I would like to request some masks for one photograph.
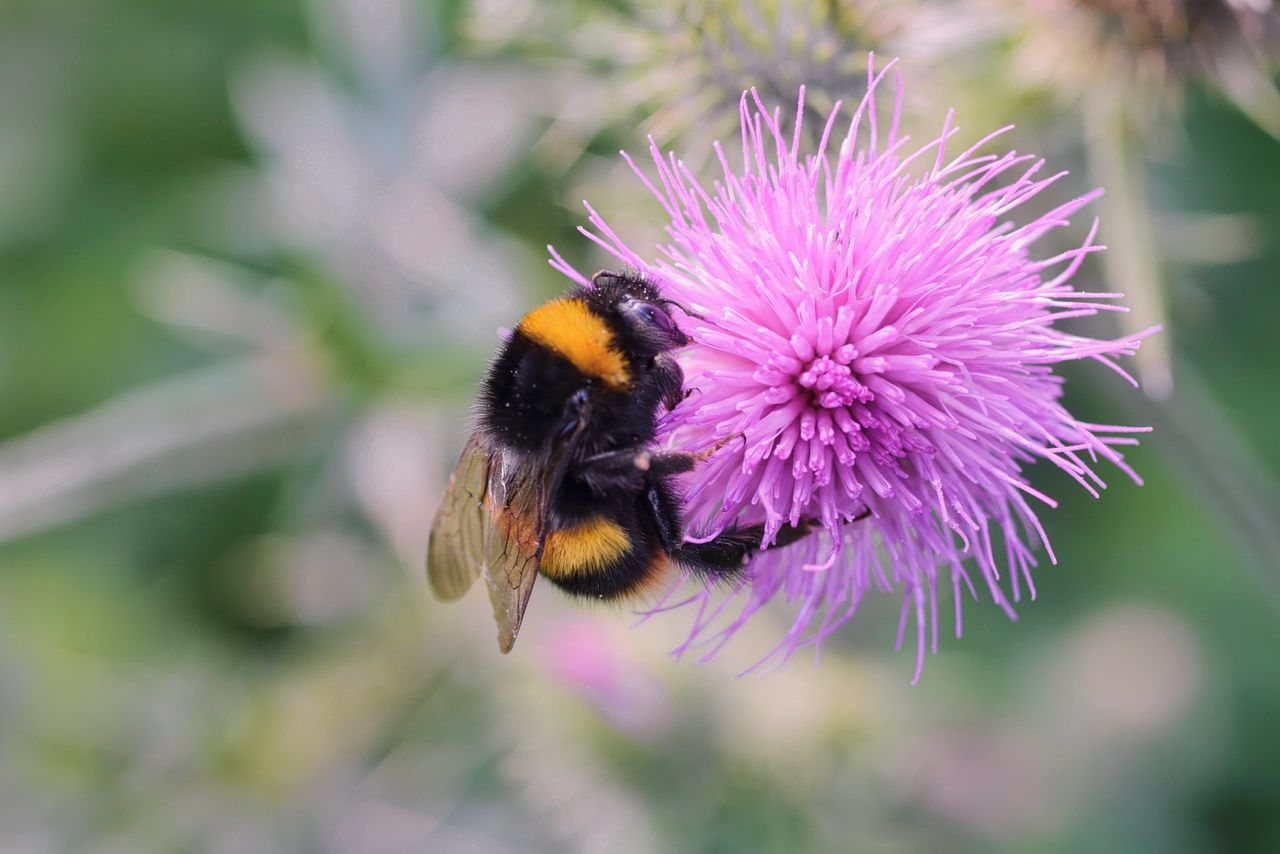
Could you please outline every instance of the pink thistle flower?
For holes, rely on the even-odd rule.
[[[1146,429],[1081,422],[1063,407],[1058,363],[1092,358],[1134,382],[1111,358],[1132,355],[1145,333],[1118,340],[1091,339],[1059,329],[1058,322],[1115,309],[1120,294],[1078,292],[1069,282],[1087,255],[1096,251],[1096,219],[1083,245],[1046,259],[1034,260],[1031,246],[1100,194],[1097,190],[1018,225],[1005,218],[1066,173],[1040,177],[1044,162],[1030,155],[977,153],[1008,127],[951,157],[946,142],[956,131],[949,113],[938,138],[913,150],[898,130],[903,90],[896,75],[893,117],[885,135],[878,125],[875,97],[888,69],[876,76],[869,61],[869,88],[839,143],[832,143],[841,105],[833,108],[814,154],[801,155],[804,89],[790,135],[754,92],[741,100],[742,162],[737,169],[718,145],[714,146],[724,175],[707,188],[672,154],[664,157],[650,139],[657,184],[627,158],[668,214],[670,242],[651,263],[632,251],[590,206],[591,238],[622,262],[645,273],[696,314],[681,323],[693,343],[681,356],[692,395],[664,420],[664,434],[672,445],[699,450],[740,432],[746,441],[730,442],[689,479],[687,512],[700,539],[737,522],[765,522],[767,544],[784,525],[819,519],[823,532],[789,548],[758,554],[745,585],[719,603],[708,588],[691,597],[699,608],[685,650],[697,642],[713,654],[763,606],[779,595],[797,609],[791,628],[767,659],[786,660],[799,648],[821,642],[852,617],[866,593],[874,589],[902,596],[898,644],[914,617],[918,680],[926,645],[938,650],[938,583],[950,578],[958,637],[962,586],[977,599],[970,561],[993,601],[1012,617],[1025,588],[1033,598],[1034,540],[1055,560],[1031,499],[1053,508],[1055,501],[1027,484],[1024,466],[1046,459],[1095,496],[1106,485],[1093,466],[1103,459],[1141,483],[1116,449]],[[552,250],[552,265],[581,284],[586,279]]]

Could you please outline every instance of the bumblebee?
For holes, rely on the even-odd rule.
[[[462,597],[478,577],[485,578],[497,625],[500,651],[512,649],[538,574],[572,596],[619,601],[662,586],[678,569],[706,579],[728,580],[738,576],[763,539],[761,526],[731,528],[705,543],[685,543],[682,501],[674,476],[690,471],[724,443],[700,453],[651,450],[659,408],[671,409],[684,397],[683,372],[670,352],[689,343],[669,312],[676,305],[639,274],[600,271],[590,287],[578,287],[526,314],[497,353],[484,379],[478,401],[477,426],[458,461],[432,526],[427,557],[427,580],[437,600],[452,601]],[[779,532],[772,547],[786,546],[809,532],[804,522]]]

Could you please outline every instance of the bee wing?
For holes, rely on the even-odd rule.
[[[511,651],[518,634],[538,570],[547,532],[548,509],[562,482],[590,417],[590,401],[585,397],[574,400],[574,410],[566,413],[553,448],[547,457],[536,462],[504,451],[494,453],[490,470],[487,498],[493,511],[490,518],[496,521],[489,531],[484,569],[498,630],[499,649],[504,653]]]
[[[433,593],[444,602],[462,598],[477,577],[484,575],[497,627],[500,652],[508,653],[515,643],[538,571],[545,538],[548,506],[565,475],[574,450],[588,423],[590,402],[577,401],[577,411],[568,417],[549,458],[537,461],[494,446],[478,433],[472,436],[458,462],[433,525],[428,550],[428,580]]]
[[[482,571],[485,576],[497,626],[500,651],[507,654],[513,647],[536,579],[546,532],[545,520],[548,499],[545,480],[533,466],[506,452],[498,451],[494,456],[490,471],[488,497],[491,523],[486,530],[485,557]]]
[[[427,576],[430,589],[437,599],[447,602],[462,598],[478,577],[484,575],[497,625],[499,646],[504,654],[513,647],[537,574],[543,540],[546,499],[543,483],[533,466],[513,454],[492,446],[481,434],[475,434],[464,449],[455,468],[433,524],[428,547]]]
[[[480,574],[483,564],[487,529],[492,523],[486,505],[490,474],[494,452],[479,434],[474,434],[466,445],[453,472],[438,510],[430,534],[426,569],[429,587],[438,600],[448,602],[462,598]]]

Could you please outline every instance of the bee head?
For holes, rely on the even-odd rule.
[[[676,323],[669,310],[675,303],[664,298],[654,285],[637,274],[629,272],[617,273],[602,270],[593,276],[593,288],[589,289],[587,298],[593,309],[605,317],[618,336],[621,347],[636,358],[647,358],[688,344],[689,340]]]

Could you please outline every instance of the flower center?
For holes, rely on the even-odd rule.
[[[814,399],[822,408],[831,409],[845,407],[856,401],[866,403],[875,398],[871,391],[856,379],[850,366],[827,355],[822,355],[810,361],[797,378],[799,385],[810,390]]]

